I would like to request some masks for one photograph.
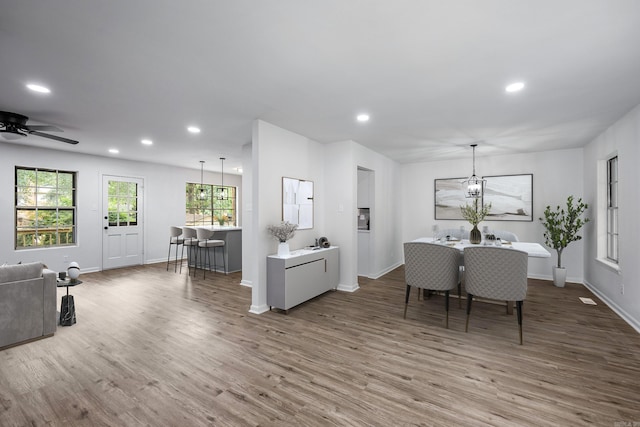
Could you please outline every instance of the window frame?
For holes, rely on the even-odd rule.
[[[616,155],[607,159],[606,164],[606,182],[607,194],[606,217],[606,260],[615,264],[619,264],[619,235],[618,231],[619,221],[619,207],[618,203],[619,199],[619,181],[618,177],[619,165],[618,156]]]
[[[218,217],[225,214],[224,225],[229,226],[237,226],[237,187],[233,186],[225,186],[187,182],[185,186],[185,225],[190,226],[202,226],[219,225]],[[221,188],[225,190],[224,192],[227,196],[225,200],[231,200],[231,206],[221,207],[223,201],[218,199],[216,196]],[[199,199],[198,194],[201,188],[205,190],[205,199]]]
[[[56,169],[20,166],[15,166],[14,173],[15,184],[14,189],[14,250],[27,250],[48,248],[77,246],[77,172]],[[33,181],[26,185],[20,182],[22,173],[34,173]],[[55,174],[55,184],[48,183],[38,177],[50,173]],[[66,175],[70,182],[70,187],[61,182],[61,175]],[[70,197],[70,201],[66,203],[61,203],[61,199],[65,194]],[[30,244],[25,244],[28,235],[32,235]],[[55,196],[55,201],[51,204],[51,196]],[[30,216],[32,223],[28,225]],[[22,224],[25,220],[27,224]]]

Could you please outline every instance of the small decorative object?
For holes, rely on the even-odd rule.
[[[563,250],[573,241],[577,241],[583,239],[577,233],[584,225],[590,221],[589,218],[582,219],[581,216],[588,208],[588,204],[584,203],[580,197],[574,205],[574,196],[567,197],[566,210],[558,205],[555,210],[551,210],[550,206],[547,206],[544,212],[544,218],[539,218],[545,228],[544,236],[546,245],[557,251],[557,266],[552,269],[555,287],[564,287],[566,276],[566,270],[562,265],[561,258]]]
[[[476,226],[487,216],[491,209],[491,204],[484,204],[480,209],[478,201],[476,197],[471,204],[466,204],[460,207],[463,218],[473,225],[472,231],[470,229],[469,240],[471,244],[479,244],[482,240],[482,235],[480,231]]]
[[[60,280],[64,281],[66,278],[66,272],[64,271],[62,271],[58,273],[58,276]]]
[[[70,278],[71,281],[75,281],[78,279],[80,272],[80,268],[77,262],[71,262],[67,270],[67,273]]]
[[[287,241],[293,237],[298,226],[297,224],[292,224],[286,221],[276,225],[270,225],[266,228],[272,236],[279,240],[278,252],[278,256],[281,257],[288,256],[290,253],[289,246]]]

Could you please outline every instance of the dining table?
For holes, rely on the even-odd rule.
[[[506,249],[515,249],[527,252],[528,256],[534,258],[547,258],[551,257],[550,252],[540,244],[536,242],[531,242],[509,241],[501,240],[500,246]],[[472,244],[466,239],[461,240],[457,239],[436,239],[432,237],[423,237],[413,240],[413,242],[418,242],[437,243],[456,248],[463,252],[466,247],[483,246],[496,246],[495,242],[487,241],[483,240],[480,244]]]
[[[478,244],[473,244],[465,239],[449,239],[441,238],[437,239],[432,237],[423,237],[412,240],[415,242],[422,242],[439,244],[444,245],[458,249],[463,253],[465,248],[469,247],[486,246],[499,246],[505,250],[514,249],[526,252],[530,258],[550,258],[551,256],[550,252],[540,244],[536,242],[532,242],[508,241],[502,240],[496,245],[496,241],[489,241],[483,240]],[[507,301],[507,314],[513,314],[513,301]]]

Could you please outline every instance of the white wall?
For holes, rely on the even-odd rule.
[[[68,261],[77,261],[83,271],[99,271],[102,265],[102,240],[103,230],[102,207],[102,174],[142,178],[144,181],[144,263],[166,261],[169,226],[185,224],[185,182],[200,182],[200,165],[194,165],[194,170],[150,163],[138,162],[45,149],[0,142],[0,236],[0,263],[42,261],[54,270],[66,270],[64,256],[68,256]],[[14,214],[15,166],[33,167],[74,171],[78,171],[77,206],[77,245],[69,247],[19,250],[14,250]],[[238,186],[238,197],[242,198],[241,177],[225,173],[225,185]],[[216,184],[220,182],[220,174],[204,172],[204,183]],[[240,201],[237,210],[241,211],[242,205]]]
[[[323,145],[302,136],[262,121],[255,121],[254,126],[252,148],[252,209],[254,231],[251,241],[252,253],[245,252],[243,256],[252,257],[251,277],[242,278],[253,285],[251,312],[259,313],[268,309],[266,302],[266,256],[276,253],[277,243],[266,231],[267,225],[279,222],[282,217],[282,192],[281,177],[286,176],[314,181],[314,229],[297,231],[290,243],[292,250],[312,244],[318,236],[326,236],[333,246],[340,246],[340,290],[351,291],[358,289],[357,276],[357,170],[359,166],[375,171],[376,187],[371,207],[376,213],[376,223],[371,226],[380,230],[373,245],[372,269],[380,275],[401,264],[401,226],[397,213],[397,207],[400,201],[397,191],[399,171],[397,163],[352,141],[346,141]]]
[[[259,120],[253,124],[251,175],[252,209],[252,233],[250,247],[243,251],[243,258],[249,258],[251,276],[243,276],[243,282],[250,282],[252,286],[252,299],[251,312],[260,313],[268,310],[266,299],[266,257],[277,252],[277,241],[267,231],[267,226],[282,221],[282,176],[314,181],[314,228],[306,230],[298,230],[288,244],[292,250],[313,244],[317,238],[325,234],[324,207],[324,149],[322,145],[310,139]]]
[[[519,240],[544,243],[543,228],[538,218],[542,216],[546,205],[554,206],[566,203],[567,196],[583,197],[583,149],[578,149],[500,156],[482,156],[482,146],[476,150],[476,170],[478,175],[490,175],[533,174],[533,222],[497,221],[485,221],[480,225],[488,225],[490,229],[499,229],[511,231],[518,235]],[[432,235],[432,225],[437,223],[441,229],[450,228],[458,228],[463,224],[468,230],[472,227],[467,221],[443,220],[434,221],[434,179],[464,177],[470,175],[472,166],[470,149],[468,161],[457,160],[408,164],[402,166],[401,190],[402,196],[401,206],[403,229],[403,241]],[[578,241],[570,245],[563,253],[563,263],[568,272],[568,280],[581,283],[583,279],[583,241]],[[529,259],[529,276],[547,279],[551,278],[551,267],[556,261],[556,253],[551,249],[552,259]]]
[[[586,201],[595,208],[600,201],[597,197],[598,193],[597,169],[599,163],[617,152],[618,157],[619,199],[619,270],[615,270],[596,260],[597,256],[597,224],[607,219],[596,215],[597,208],[592,210],[591,217],[594,221],[589,226],[585,236],[585,283],[599,296],[640,332],[640,266],[638,254],[638,242],[640,242],[640,230],[638,216],[640,209],[640,194],[638,190],[638,163],[640,159],[640,104],[594,140],[585,148],[584,175]],[[624,284],[624,295],[621,291]],[[605,191],[601,198],[606,197]]]

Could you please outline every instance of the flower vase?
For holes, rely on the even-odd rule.
[[[469,240],[471,244],[480,244],[482,239],[482,235],[480,230],[477,227],[477,225],[474,225],[469,234]]]
[[[280,242],[278,246],[278,250],[277,255],[280,257],[285,257],[290,255],[290,251],[288,242]]]

